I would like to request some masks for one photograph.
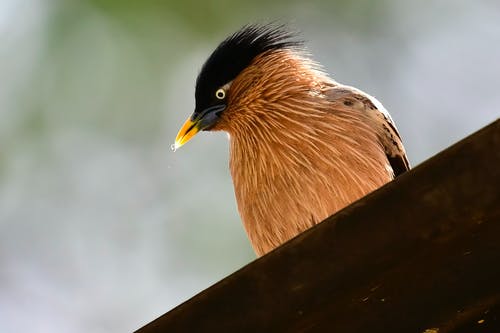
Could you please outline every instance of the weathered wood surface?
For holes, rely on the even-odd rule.
[[[269,254],[253,262],[137,331],[141,333],[158,332],[365,332],[430,332],[435,328],[440,333],[500,332],[500,119],[437,155],[380,189],[343,210]]]

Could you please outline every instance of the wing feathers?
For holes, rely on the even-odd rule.
[[[366,114],[373,127],[377,134],[386,154],[388,161],[391,166],[396,177],[410,169],[410,165],[400,136],[394,123],[389,113],[377,99],[353,87],[338,85],[329,87],[325,94],[334,104],[346,108],[350,108],[357,109],[358,112],[362,112]]]

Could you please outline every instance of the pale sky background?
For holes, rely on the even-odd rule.
[[[500,113],[500,5],[498,1],[433,0],[423,1],[259,1],[239,3],[234,1],[126,2],[115,0],[64,1],[36,0],[1,0],[0,11],[0,332],[131,332],[255,259],[238,216],[228,166],[228,146],[225,134],[202,133],[174,154],[170,149],[178,129],[194,108],[194,81],[203,61],[222,39],[246,23],[280,20],[301,31],[313,55],[337,81],[355,86],[377,97],[392,114],[403,138],[412,164],[417,164],[496,119]]]

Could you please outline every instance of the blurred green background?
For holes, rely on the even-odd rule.
[[[405,142],[410,159],[415,165],[495,119],[500,113],[500,6],[498,1],[435,0],[431,1],[245,1],[98,1],[0,0],[0,332],[125,332],[137,329],[255,258],[238,217],[228,166],[228,146],[225,134],[203,133],[174,154],[170,149],[177,131],[194,106],[194,81],[204,60],[219,41],[246,23],[280,20],[301,31],[313,55],[337,81],[355,86],[379,98],[394,117]]]

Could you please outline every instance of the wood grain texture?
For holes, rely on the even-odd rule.
[[[433,329],[443,332],[500,332],[500,119],[449,148],[383,187],[346,208],[268,254],[255,261],[140,329],[138,333],[161,332],[395,332],[418,333]]]

